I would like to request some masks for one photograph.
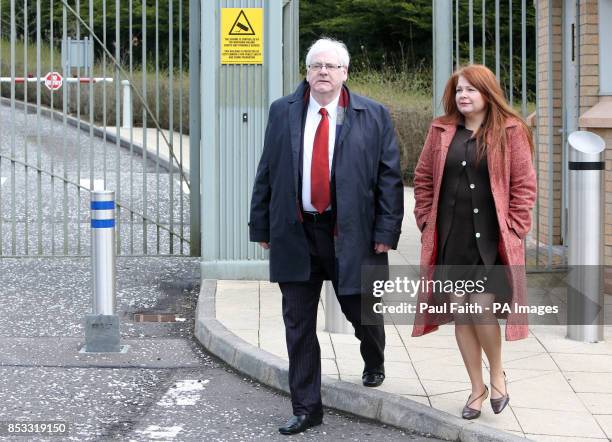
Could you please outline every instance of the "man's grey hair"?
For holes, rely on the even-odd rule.
[[[312,58],[317,54],[323,52],[332,51],[336,52],[340,64],[348,69],[350,58],[346,45],[343,42],[329,38],[321,38],[313,43],[308,50],[306,57],[306,67],[310,66]]]

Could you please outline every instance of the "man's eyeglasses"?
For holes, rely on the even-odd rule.
[[[330,64],[315,63],[310,65],[309,64],[309,69],[313,70],[314,71],[320,71],[325,67],[327,71],[335,71],[343,67],[342,65]]]

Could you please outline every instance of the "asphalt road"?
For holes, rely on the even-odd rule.
[[[0,255],[89,255],[90,188],[93,184],[116,192],[116,200],[120,206],[117,211],[117,232],[120,237],[118,252],[123,255],[189,253],[189,244],[173,235],[171,251],[169,230],[185,238],[189,238],[189,197],[187,185],[180,185],[180,175],[175,172],[171,174],[149,154],[146,159],[127,148],[123,148],[64,123],[58,116],[51,118],[17,109],[13,112],[4,103],[0,109]],[[143,218],[149,219],[145,228]]]
[[[188,441],[288,440],[277,432],[277,427],[287,419],[291,409],[288,397],[240,375],[206,353],[193,337],[193,319],[199,288],[199,264],[194,258],[119,258],[117,262],[117,311],[121,322],[122,344],[128,346],[126,354],[91,355],[79,352],[84,342],[84,318],[90,309],[90,263],[88,258],[0,258],[0,297],[2,304],[0,327],[0,417],[1,422],[64,421],[70,430],[61,440],[165,440]],[[296,437],[301,440],[332,441],[340,440],[371,441],[422,440],[420,436],[328,410],[323,425]],[[180,320],[170,323],[135,323],[133,319],[135,313],[175,313]],[[26,440],[8,436],[4,430],[3,439]],[[27,440],[46,440],[29,434]]]

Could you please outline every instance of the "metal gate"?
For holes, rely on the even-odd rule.
[[[190,226],[191,199],[200,197],[189,179],[189,9],[187,0],[67,0],[31,1],[0,0],[0,256],[77,256],[90,254],[89,206],[90,190],[104,188],[116,191],[117,213],[117,253],[123,255],[189,255],[192,237],[200,232]],[[191,167],[199,167],[199,159],[191,157]]]
[[[541,155],[542,145],[547,146],[548,151],[552,151],[552,130],[542,132],[542,128],[534,124],[541,115],[552,116],[553,99],[542,100],[542,96],[548,97],[552,88],[551,54],[548,60],[548,71],[543,73],[539,64],[536,45],[543,25],[542,6],[537,2],[529,2],[525,0],[482,0],[456,1],[433,0],[434,14],[434,65],[438,63],[437,73],[457,68],[463,64],[474,63],[486,64],[496,75],[510,103],[533,127],[534,142],[536,146],[535,167],[538,178],[538,197],[533,215],[533,227],[525,243],[528,269],[532,271],[549,271],[564,268],[567,264],[566,246],[554,238],[552,226],[557,222],[553,213],[553,191],[549,190],[543,199],[544,190],[553,189],[553,172],[555,168],[553,155]],[[434,106],[439,103],[448,74],[434,76]],[[566,206],[565,174],[562,179],[562,205]],[[541,78],[548,78],[548,87],[543,89],[537,78],[538,72]],[[547,13],[549,21],[552,13],[548,7]],[[544,38],[552,38],[549,32]],[[441,105],[436,109],[441,113]]]

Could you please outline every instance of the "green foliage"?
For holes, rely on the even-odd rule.
[[[408,103],[418,105],[425,103],[431,108],[432,75],[431,77],[431,69],[426,67],[408,68],[396,68],[389,66],[378,70],[373,69],[353,71],[349,76],[347,84],[350,88],[390,106],[403,106]]]
[[[303,60],[310,44],[319,37],[325,35],[340,39],[346,43],[352,57],[351,66],[352,71],[380,69],[390,66],[401,69],[412,69],[421,66],[431,66],[433,53],[432,38],[432,0],[338,0],[331,2],[324,0],[300,0],[300,32],[301,60]],[[515,97],[519,97],[521,93],[521,3],[515,0],[512,10],[512,52],[513,92]],[[500,46],[501,64],[500,71],[501,83],[509,96],[510,50],[509,25],[510,11],[509,2],[500,2]],[[535,96],[535,11],[533,2],[527,2],[527,63],[528,97],[532,101]],[[486,65],[495,71],[495,1],[485,0],[485,33]],[[460,64],[469,63],[469,14],[467,1],[459,1],[459,22]],[[482,63],[482,1],[474,1],[474,62]],[[448,5],[453,8],[453,24],[455,23],[454,10],[455,2],[449,1]]]
[[[413,179],[413,172],[424,142],[428,126],[431,120],[432,112],[431,83],[431,72],[428,68],[422,67],[415,69],[396,69],[388,66],[382,70],[362,70],[354,72],[349,76],[348,85],[351,90],[358,93],[372,98],[384,104],[389,109],[396,132],[400,151],[400,163],[405,185],[412,185]]]
[[[432,29],[431,10],[431,0],[400,1],[396,0],[342,0],[331,2],[323,0],[301,0],[300,5],[300,34],[301,50],[304,56],[309,45],[322,35],[328,35],[340,39],[346,43],[353,58],[353,67],[358,68],[372,64],[376,67],[403,62],[416,66],[421,60],[431,61],[431,33]]]
[[[168,68],[171,60],[176,67],[179,63],[179,41],[182,42],[183,64],[188,65],[189,5],[187,0],[126,0],[91,0],[92,9],[88,0],[80,0],[78,9],[74,0],[49,0],[40,4],[41,41],[48,44],[52,41],[55,48],[60,48],[64,34],[72,39],[90,37],[89,26],[95,35],[106,47],[109,52],[127,66],[131,61],[133,65],[154,64],[157,56],[159,66],[163,69]],[[37,15],[36,4],[21,2],[15,2],[15,10],[11,12],[9,2],[0,0],[1,37],[10,40],[10,23],[14,21],[17,41],[27,39],[29,43],[35,43],[37,36]],[[96,42],[94,46],[96,58],[101,58],[103,51],[102,46]],[[172,33],[173,45],[169,45]],[[115,41],[119,41],[119,45],[115,49]],[[172,57],[170,57],[170,47],[172,47]]]

